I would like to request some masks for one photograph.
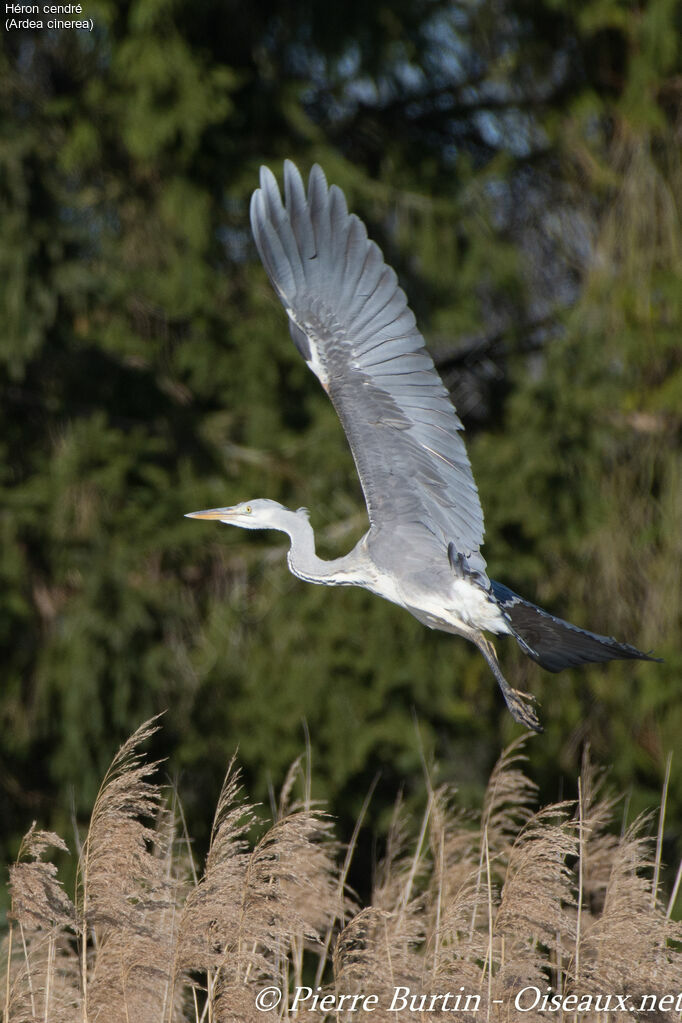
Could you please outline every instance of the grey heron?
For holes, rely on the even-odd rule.
[[[290,510],[271,500],[257,499],[228,507],[190,513],[189,517],[215,520],[248,529],[273,529],[289,534],[290,546],[287,558],[290,571],[302,580],[323,585],[358,585],[403,607],[428,627],[463,636],[478,647],[492,670],[515,721],[537,731],[542,730],[530,696],[512,688],[502,674],[494,646],[485,633],[513,636],[525,654],[553,673],[586,662],[653,658],[628,644],[581,629],[545,611],[488,577],[481,550],[484,533],[482,510],[456,411],[429,355],[396,276],[356,215],[349,214],[343,192],[336,186],[328,187],[322,168],[313,166],[306,190],[296,165],[284,162],[284,202],[272,171],[263,166],[250,209],[252,230],[261,261],[287,314],[292,340],[333,403],[349,441],[367,505],[370,529],[346,556],[326,561],[316,555],[314,534],[305,509]]]

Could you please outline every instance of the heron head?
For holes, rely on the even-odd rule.
[[[254,499],[234,506],[187,513],[186,517],[217,520],[227,524],[249,529],[282,529],[287,518],[295,514],[287,509],[277,502],[267,499]]]

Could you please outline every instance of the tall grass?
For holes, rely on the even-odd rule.
[[[272,822],[250,841],[260,822],[241,790],[236,762],[230,764],[214,818],[211,842],[203,873],[196,870],[176,802],[152,778],[155,766],[143,760],[139,747],[156,729],[149,721],[124,744],[103,781],[80,852],[78,890],[72,902],[45,854],[67,847],[58,835],[30,828],[10,876],[12,908],[4,952],[4,1023],[240,1021],[287,1018],[344,1020],[525,1019],[623,1019],[623,1014],[596,996],[628,995],[632,1016],[653,1018],[651,999],[678,996],[682,985],[682,933],[658,887],[659,866],[641,818],[618,836],[610,829],[617,808],[588,759],[583,766],[577,804],[567,802],[536,809],[534,788],[523,773],[523,739],[506,750],[491,775],[482,811],[477,817],[460,809],[450,788],[431,789],[422,821],[410,821],[398,803],[369,904],[361,907],[345,881],[352,850],[337,844],[330,819],[310,800],[310,783],[297,761],[287,778]],[[543,1012],[540,995],[578,996],[564,1012]],[[256,996],[267,986],[284,992],[278,1006],[259,1011]],[[682,1018],[682,1000],[656,1003],[668,1020]],[[306,986],[312,996],[294,1008],[296,990]],[[352,1002],[351,996],[375,996],[375,1002]],[[300,774],[303,798],[292,798]]]

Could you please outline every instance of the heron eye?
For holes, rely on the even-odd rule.
[[[250,514],[252,512],[252,508],[250,505],[246,505],[248,506],[245,506],[244,511],[248,514]]]

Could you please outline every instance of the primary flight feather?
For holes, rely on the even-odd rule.
[[[288,563],[292,573],[309,582],[360,585],[402,606],[428,626],[464,636],[478,646],[493,671],[514,719],[535,730],[541,729],[529,696],[510,687],[500,670],[495,650],[485,633],[513,635],[525,653],[551,672],[590,661],[652,658],[633,647],[579,628],[546,612],[489,578],[480,549],[484,533],[482,508],[461,432],[462,425],[425,345],[394,271],[385,264],[380,248],[368,238],[363,221],[348,212],[343,192],[335,186],[328,187],[323,171],[316,164],[310,172],[307,191],[294,163],[284,162],[284,202],[273,173],[264,166],[251,202],[251,228],[262,263],[287,314],[293,342],[333,402],[349,441],[367,505],[370,529],[347,556],[329,561],[317,558],[313,531],[303,510],[293,512],[270,500],[259,499],[231,507],[192,513],[190,517],[216,519],[246,528],[282,530],[291,538]]]

